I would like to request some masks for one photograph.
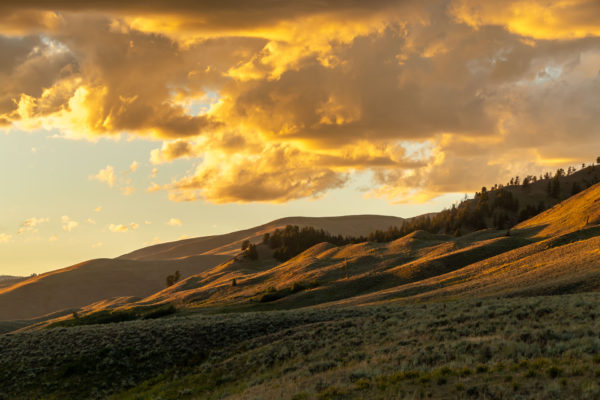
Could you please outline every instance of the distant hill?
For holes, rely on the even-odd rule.
[[[540,294],[556,294],[600,289],[600,225],[600,183],[513,228],[508,236],[506,230],[485,229],[457,236],[417,231],[396,240],[385,243],[367,242],[338,246],[321,242],[282,264],[276,261],[267,245],[259,244],[259,260],[251,260],[240,257],[193,276],[140,301],[138,305],[174,303],[213,310],[261,310],[329,305],[367,304],[388,301],[413,301],[423,299],[438,299],[459,296],[472,296]]]
[[[291,223],[321,228],[337,233],[348,232],[353,235],[366,234],[374,229],[380,229],[403,222],[402,218],[385,216],[367,215],[316,218],[298,217],[280,219],[258,227],[228,234],[191,239],[157,245],[142,249],[115,259],[100,259],[87,261],[65,268],[38,275],[34,277],[0,281],[0,320],[29,319],[62,310],[66,312],[109,298],[125,296],[146,297],[158,292],[166,286],[165,277],[179,270],[181,279],[201,273],[229,260],[238,253],[242,242],[247,239],[257,242],[261,240],[264,234]]]
[[[178,270],[183,278],[203,271],[225,261],[228,256],[206,255],[173,262],[155,262],[151,261],[141,262],[126,260],[95,259],[26,279],[7,287],[0,288],[0,320],[30,319],[61,310],[68,310],[81,307],[105,299],[121,296],[145,297],[164,288],[166,276]]]
[[[196,238],[160,244],[140,249],[119,257],[119,259],[138,260],[170,260],[202,254],[236,255],[239,250],[242,242],[247,239],[253,242],[260,242],[264,234],[278,229],[282,229],[289,225],[295,225],[300,227],[311,226],[318,229],[322,229],[334,235],[355,236],[365,236],[376,230],[386,229],[392,226],[401,226],[405,220],[399,217],[391,216],[367,215],[357,215],[353,216],[325,217],[290,217],[276,220],[260,226],[227,234]]]
[[[307,307],[328,304],[362,304],[386,301],[401,301],[469,295],[513,295],[521,293],[559,293],[600,289],[598,267],[600,263],[600,185],[593,185],[600,173],[600,167],[592,166],[578,171],[558,172],[540,179],[528,177],[525,183],[514,178],[508,186],[497,185],[477,193],[475,197],[449,210],[408,219],[389,216],[365,215],[317,218],[293,217],[276,220],[260,226],[227,234],[190,239],[150,246],[113,259],[91,260],[66,268],[17,281],[0,288],[0,320],[30,319],[52,313],[51,318],[72,312],[91,313],[106,307],[127,308],[167,303],[207,310],[254,310]],[[261,243],[265,234],[284,229],[289,225],[322,229],[332,234],[356,237],[368,236],[370,241],[349,244],[345,241],[331,241],[339,244],[310,242],[285,258],[277,256],[281,248]],[[257,245],[258,260],[251,260],[240,254],[241,243],[247,240]],[[166,289],[166,277],[179,270],[181,280]]]
[[[22,280],[26,279],[25,277],[15,276],[4,275],[0,275],[0,288],[1,288],[12,285]]]

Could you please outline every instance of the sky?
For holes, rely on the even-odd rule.
[[[442,209],[484,186],[507,181],[513,175],[533,174],[595,160],[600,152],[600,3],[596,0],[522,0],[488,1],[459,0],[287,1],[282,0],[160,1],[125,1],[24,0],[0,2],[0,248],[0,274],[27,275],[63,267],[92,258],[117,256],[150,244],[243,229],[283,217],[377,214],[407,217]]]

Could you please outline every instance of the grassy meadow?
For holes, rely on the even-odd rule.
[[[593,399],[600,397],[600,293],[552,296],[472,299],[450,301],[356,307],[209,315],[185,312],[161,318],[97,325],[52,328],[0,336],[2,398],[20,398],[76,399],[87,398],[137,399],[344,399],[451,398]]]

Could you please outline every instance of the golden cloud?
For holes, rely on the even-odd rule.
[[[502,2],[464,0],[453,1],[451,9],[455,17],[460,21],[477,28],[486,25],[501,25],[510,31],[523,36],[538,39],[571,39],[600,36],[600,3],[595,0],[552,0],[548,1],[518,0],[500,1]]]
[[[76,221],[73,220],[68,216],[65,215],[61,217],[61,223],[63,231],[68,232],[70,232],[80,224]]]
[[[345,186],[357,171],[371,171],[374,178],[371,194],[395,200],[424,200],[449,192],[471,191],[524,167],[537,169],[561,158],[590,160],[600,140],[596,127],[600,125],[600,27],[600,7],[595,0],[425,1],[336,1],[316,3],[286,2],[191,3],[175,0],[166,6],[158,2],[87,2],[26,0],[17,4],[0,4],[0,50],[3,55],[0,65],[0,124],[26,129],[57,128],[62,136],[94,140],[103,136],[128,135],[163,140],[162,146],[151,151],[150,162],[161,165],[183,157],[196,160],[196,170],[165,185],[151,184],[147,191],[167,190],[171,199],[179,201],[202,199],[216,203],[258,201],[283,202],[299,198],[321,196],[329,190]],[[117,179],[107,167],[93,177],[113,187]],[[134,190],[129,181],[117,182],[126,195]]]
[[[139,224],[133,222],[127,225],[121,224],[109,224],[108,227],[109,231],[117,233],[124,233],[135,230],[139,228]]]
[[[94,179],[105,183],[110,187],[113,187],[115,182],[114,167],[108,164],[105,168],[100,170],[96,175],[90,176],[90,179]]]
[[[31,217],[33,218],[26,219],[21,225],[17,232],[18,235],[29,232],[37,232],[38,230],[38,226],[41,224],[49,222],[51,220],[48,218],[41,218]]]
[[[12,238],[12,235],[3,233],[0,233],[0,244],[5,243],[7,243],[11,242]]]

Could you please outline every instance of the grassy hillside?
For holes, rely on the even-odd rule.
[[[114,399],[367,399],[430,398],[526,398],[594,399],[599,397],[600,352],[598,306],[600,295],[595,293],[546,297],[469,299],[413,304],[390,304],[372,307],[330,308],[311,310],[209,316],[196,314],[104,325],[46,329],[39,331],[0,336],[0,375],[4,398],[50,398],[63,399],[104,398],[112,395]]]
[[[180,241],[160,244],[137,250],[120,257],[121,259],[142,260],[158,260],[177,259],[202,254],[223,254],[232,256],[238,253],[241,245],[245,239],[255,243],[261,241],[265,233],[284,228],[288,225],[295,225],[301,227],[309,226],[326,231],[333,235],[358,236],[365,236],[378,229],[386,229],[391,226],[397,226],[402,225],[404,219],[398,217],[373,215],[357,215],[355,216],[325,217],[312,218],[308,217],[290,217],[276,220],[260,226],[245,230],[219,235],[189,239]]]
[[[571,197],[550,209],[530,219],[519,224],[514,228],[521,229],[538,229],[537,236],[542,237],[548,237],[585,228],[586,226],[595,225],[600,223],[600,183],[588,189]]]
[[[38,275],[0,289],[0,320],[10,320],[29,319],[66,309],[67,311],[109,298],[123,296],[145,297],[160,290],[165,287],[165,277],[178,270],[184,278],[210,268],[226,260],[227,256],[207,255],[175,261],[146,262],[127,260],[98,259],[85,262],[66,268]]]
[[[210,269],[233,258],[239,252],[240,244],[245,240],[260,241],[265,233],[272,232],[290,222],[323,228],[336,233],[347,231],[354,235],[362,235],[374,230],[402,223],[403,219],[396,217],[365,215],[358,216],[313,218],[299,217],[281,219],[249,230],[222,235],[192,239],[152,246],[115,259],[101,259],[88,261],[66,268],[27,278],[0,281],[0,321],[30,319],[62,310],[68,314],[72,311],[88,312],[89,308],[84,306],[106,299],[125,296],[134,297],[146,297],[158,292],[165,287],[165,278],[178,270],[182,279]],[[214,278],[219,275],[222,268],[218,268],[210,274]],[[261,265],[265,266],[272,265],[263,261]]]
[[[0,304],[42,303],[44,298],[38,293],[77,293],[82,302],[74,311],[51,314],[26,327],[20,322],[3,323],[0,331],[23,328],[14,334],[0,334],[0,380],[3,384],[0,398],[18,398],[213,399],[255,399],[537,398],[594,399],[600,397],[600,349],[598,307],[600,303],[600,185],[593,186],[511,229],[481,229],[456,236],[419,230],[392,241],[342,244],[318,243],[284,262],[278,261],[270,244],[257,244],[257,259],[242,255],[209,255],[151,262],[131,259],[97,260],[32,278],[0,290]],[[137,298],[129,296],[89,300],[102,294],[93,287],[111,274],[118,274],[124,284],[147,288],[161,277],[160,287]],[[164,289],[164,273],[176,269],[181,271],[182,280]],[[186,253],[172,245],[157,250],[172,257]],[[202,266],[203,257],[220,257],[225,261],[210,267]],[[259,241],[258,230],[243,238]],[[142,258],[156,253],[147,250],[134,256]],[[132,288],[114,287],[115,293]],[[5,305],[4,313],[17,312]],[[47,300],[49,310],[58,306]]]
[[[1,277],[0,275],[0,289],[4,287],[10,286],[20,281],[27,279],[28,278],[23,277],[11,276],[2,275]]]

